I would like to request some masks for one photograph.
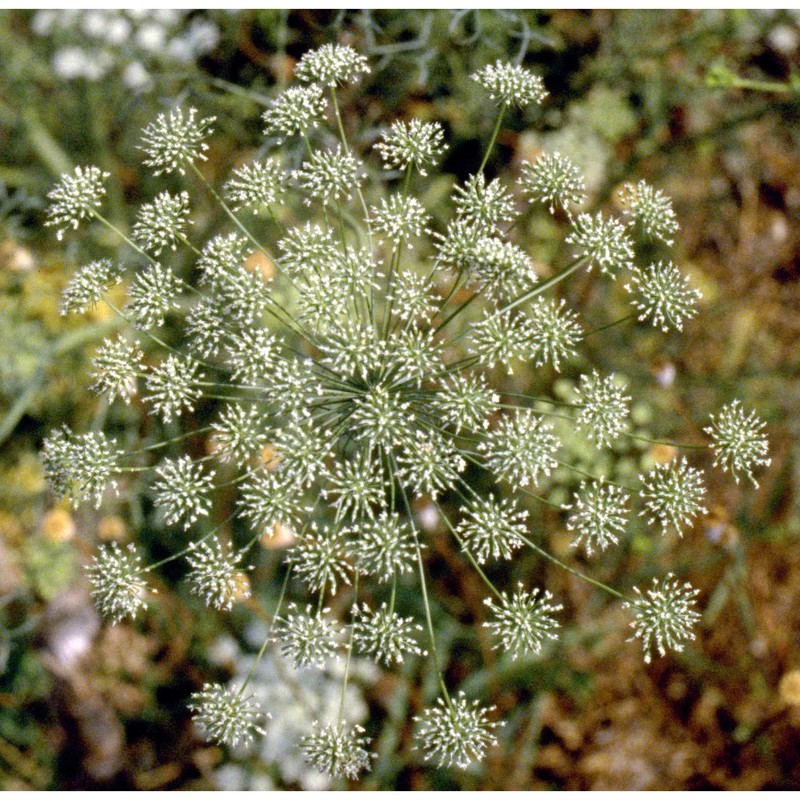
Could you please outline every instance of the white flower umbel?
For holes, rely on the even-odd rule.
[[[118,471],[123,451],[116,449],[113,442],[102,432],[75,434],[65,426],[52,432],[44,442],[42,456],[46,478],[55,492],[69,497],[74,508],[85,502],[93,502],[98,509],[108,488],[117,489],[117,484],[112,476]]]
[[[403,617],[389,609],[385,602],[377,609],[372,609],[365,603],[360,607],[354,604],[352,626],[354,643],[359,653],[363,654],[388,667],[403,662],[405,655],[421,655],[422,651],[417,643],[419,633],[424,629],[410,617]]]
[[[457,530],[463,542],[464,549],[471,553],[479,563],[483,564],[490,559],[511,559],[515,551],[523,545],[523,539],[528,533],[526,521],[529,513],[525,510],[517,509],[513,501],[505,498],[498,500],[491,497],[474,500],[467,508],[465,517],[459,525]]]
[[[497,740],[494,730],[503,723],[492,722],[488,717],[495,707],[482,708],[476,700],[470,702],[461,691],[457,696],[446,701],[439,697],[434,707],[426,708],[420,716],[415,718],[419,725],[417,737],[425,754],[425,760],[435,760],[438,766],[467,768],[473,763],[482,761],[488,749],[496,744]]]
[[[204,684],[202,691],[194,693],[189,704],[189,709],[193,712],[195,721],[208,740],[231,747],[251,744],[257,736],[265,736],[265,731],[259,724],[270,717],[260,707],[254,697],[234,688],[229,688],[219,684]]]
[[[626,216],[635,224],[639,225],[647,237],[660,240],[669,247],[673,244],[673,236],[678,231],[679,227],[670,198],[644,181],[636,183],[626,183],[621,192],[620,199],[625,208]]]
[[[480,442],[479,449],[485,453],[487,463],[498,477],[514,485],[529,486],[536,486],[541,476],[548,476],[559,466],[555,457],[560,447],[560,442],[553,432],[553,425],[547,422],[530,409],[520,408],[513,414],[504,416],[497,427],[488,433],[484,441]]]
[[[541,202],[547,206],[552,215],[558,205],[568,214],[572,205],[582,205],[586,199],[586,183],[580,171],[569,158],[556,152],[552,154],[544,153],[532,164],[526,161],[522,162],[521,173],[518,182],[524,194],[535,202]]]
[[[486,66],[470,77],[478,83],[488,91],[491,98],[499,103],[514,106],[525,107],[531,104],[541,104],[548,94],[544,86],[542,78],[523,67],[499,60],[492,64]]]
[[[196,384],[205,377],[199,370],[197,362],[170,353],[146,378],[146,390],[145,401],[151,403],[154,410],[167,422],[186,411],[193,411],[195,402],[201,395],[201,388]]]
[[[671,574],[660,580],[653,578],[653,587],[642,592],[638,587],[634,589],[636,596],[631,602],[624,605],[632,611],[634,618],[630,625],[634,630],[634,638],[641,639],[645,663],[650,663],[652,656],[651,651],[655,648],[662,657],[669,651],[682,652],[686,641],[696,639],[692,628],[700,619],[700,614],[693,610],[699,590],[693,589],[689,583],[682,583]]]
[[[230,610],[235,602],[247,599],[250,595],[250,588],[246,573],[240,565],[244,555],[244,551],[237,551],[214,537],[210,542],[206,541],[191,544],[187,559],[190,569],[187,579],[192,593],[203,598],[208,606],[221,610]]]
[[[173,196],[168,192],[162,192],[150,203],[145,204],[140,208],[132,230],[133,239],[145,249],[157,256],[167,247],[173,251],[177,250],[177,245],[185,239],[188,227],[195,223],[190,219],[189,196],[185,191]]]
[[[595,266],[603,273],[613,278],[623,269],[630,269],[633,265],[634,252],[633,243],[624,225],[615,219],[604,219],[600,213],[593,217],[585,213],[577,215],[572,232],[566,238],[566,242],[574,246],[575,255],[586,260],[589,269]]]
[[[166,524],[173,525],[182,522],[185,530],[193,525],[199,517],[207,516],[211,508],[212,501],[209,493],[213,485],[214,471],[206,472],[203,466],[185,454],[175,459],[167,459],[154,469],[158,477],[153,487],[157,505],[163,512]]]
[[[370,769],[371,761],[378,756],[366,750],[371,740],[364,736],[364,730],[359,724],[349,728],[345,723],[324,726],[315,721],[313,732],[301,738],[300,745],[307,760],[318,770],[332,777],[346,777],[354,780],[360,777],[361,773]]]
[[[697,303],[703,296],[699,290],[689,288],[689,277],[682,274],[671,261],[660,261],[645,268],[633,267],[629,283],[624,286],[627,291],[636,295],[632,300],[632,304],[640,313],[638,317],[639,321],[650,319],[653,325],[666,333],[672,328],[682,331],[685,321],[692,319],[697,313]]]
[[[598,448],[609,446],[615,442],[623,431],[627,430],[631,398],[624,393],[624,389],[615,379],[613,374],[603,378],[594,370],[591,375],[583,374],[575,390],[580,408],[576,419],[577,427],[586,429]]]
[[[753,410],[746,414],[739,400],[735,400],[718,411],[718,415],[711,415],[711,425],[703,429],[711,437],[715,466],[721,465],[724,472],[730,471],[737,483],[742,472],[758,488],[758,483],[753,475],[753,469],[760,466],[770,466],[771,460],[767,455],[769,446],[767,438],[763,431],[767,424],[757,417]]]
[[[104,183],[111,173],[101,171],[97,166],[77,166],[72,174],[63,174],[59,183],[48,193],[49,205],[45,225],[57,227],[57,237],[60,241],[68,228],[77,229],[81,221],[92,217],[100,207],[106,191]]]
[[[268,210],[283,196],[286,190],[287,176],[281,164],[274,158],[263,162],[257,161],[246,164],[234,170],[224,188],[225,195],[230,202],[232,210],[237,211],[245,210],[258,213]]]
[[[70,313],[84,313],[97,305],[108,290],[122,280],[121,268],[109,259],[100,259],[78,269],[69,281],[63,291],[59,308],[61,316]]]
[[[290,604],[287,616],[279,621],[279,640],[283,657],[290,660],[295,668],[316,667],[323,667],[328,660],[335,655],[338,648],[340,635],[338,625],[330,616],[330,609],[313,610],[309,604],[304,611],[299,611],[295,604]]]
[[[57,431],[44,444],[45,474],[59,495],[99,505],[122,475],[127,493],[146,486],[169,523],[199,529],[165,561],[186,557],[189,589],[223,612],[246,596],[260,545],[292,569],[277,609],[266,608],[276,623],[257,659],[285,656],[296,668],[333,667],[340,672],[345,707],[357,681],[359,650],[384,670],[431,651],[431,677],[443,691],[438,704],[419,714],[428,759],[460,767],[481,759],[496,736],[493,713],[447,691],[450,652],[434,649],[444,600],[435,593],[456,591],[462,582],[442,579],[442,554],[455,544],[460,565],[493,583],[486,632],[511,657],[535,656],[554,632],[558,606],[546,592],[515,588],[510,561],[526,546],[548,558],[526,508],[540,501],[559,511],[554,492],[570,489],[570,474],[589,476],[564,456],[544,399],[559,392],[553,372],[564,369],[579,384],[570,422],[585,429],[599,447],[616,449],[628,423],[628,392],[587,360],[598,348],[581,353],[582,325],[570,304],[583,296],[567,280],[582,267],[614,274],[631,264],[633,232],[670,239],[673,219],[661,195],[636,184],[624,217],[580,215],[569,239],[579,258],[569,263],[539,263],[549,251],[518,218],[535,203],[559,213],[544,222],[550,230],[583,211],[584,181],[571,162],[555,153],[523,166],[519,182],[485,172],[511,107],[540,103],[546,95],[541,79],[523,67],[498,62],[476,74],[498,105],[481,165],[465,163],[451,197],[445,178],[424,179],[443,158],[445,131],[439,123],[406,120],[384,127],[346,85],[367,73],[366,60],[348,46],[328,45],[302,57],[296,72],[304,85],[288,87],[265,113],[266,138],[253,146],[258,158],[242,167],[234,152],[220,162],[236,162],[232,174],[207,181],[199,171],[210,146],[208,121],[187,112],[164,113],[146,132],[147,161],[156,172],[191,172],[197,180],[171,175],[134,222],[134,243],[119,239],[130,261],[130,301],[122,315],[138,329],[135,346],[122,339],[104,342],[94,363],[95,390],[127,401],[141,389],[142,440],[125,456],[104,434]],[[679,460],[642,476],[638,510],[657,526],[685,531],[704,509],[700,473]],[[624,538],[628,498],[622,489],[592,480],[579,486],[563,515],[576,545],[590,555]],[[660,326],[677,327],[694,314],[697,296],[670,264],[630,270],[638,314]],[[769,461],[761,422],[733,405],[711,420],[709,444],[720,467],[748,477]],[[369,762],[361,732],[320,711],[313,735],[305,709],[306,750],[314,763],[339,777],[357,777]],[[117,230],[100,215],[105,175],[95,168],[67,176],[53,192],[50,223],[63,229],[87,220]],[[98,603],[115,619],[143,605],[144,576],[165,566],[164,558],[142,568],[137,555],[111,549]],[[247,710],[247,698],[212,685],[194,705],[212,739],[233,744],[252,736],[261,718]],[[104,260],[78,270],[64,293],[63,311],[86,311],[103,298],[114,312],[115,299],[106,293],[124,270]],[[135,434],[130,410],[108,415],[113,428]],[[611,470],[616,454],[603,452],[593,471]],[[202,188],[205,201],[189,204],[190,188]],[[243,624],[254,606],[248,602],[235,609]],[[519,361],[531,365],[522,376],[507,376]],[[157,265],[153,257],[175,248],[176,256]],[[271,592],[253,586],[260,604]],[[292,146],[274,147],[291,135]]]
[[[265,125],[264,131],[266,135],[276,136],[280,145],[285,137],[299,135],[306,136],[323,121],[327,105],[322,87],[315,84],[305,87],[290,87],[274,100],[263,114],[262,119]]]
[[[435,165],[446,148],[443,128],[439,122],[425,122],[413,118],[410,122],[395,121],[388,130],[382,133],[382,140],[374,145],[384,163],[384,168],[403,170],[412,167],[418,171],[421,176],[426,176],[428,168]]]
[[[698,514],[707,513],[707,509],[702,505],[705,494],[702,473],[689,465],[684,456],[671,463],[657,465],[654,469],[641,478],[642,484],[641,494],[646,506],[640,515],[647,516],[649,524],[659,524],[664,531],[672,525],[681,536],[686,527],[690,526]]]
[[[92,378],[94,382],[91,388],[98,394],[106,395],[110,402],[118,397],[128,404],[137,391],[139,377],[144,371],[143,361],[144,354],[135,344],[128,341],[122,334],[114,340],[108,338],[97,351],[93,360]]]
[[[295,77],[299,80],[307,83],[315,81],[333,88],[338,84],[352,83],[362,75],[371,71],[366,58],[349,46],[327,44],[315,50],[307,52],[301,59],[295,70]]]
[[[134,618],[139,610],[147,607],[146,598],[148,588],[142,576],[142,562],[134,546],[130,544],[123,550],[115,541],[97,552],[87,570],[88,577],[92,588],[91,593],[98,609],[102,615],[114,624],[128,617]]]
[[[626,507],[629,501],[629,494],[619,487],[608,483],[591,483],[583,482],[573,497],[573,502],[562,509],[570,511],[566,525],[567,529],[576,532],[572,545],[576,547],[583,547],[587,555],[591,556],[596,548],[603,552],[609,545],[618,543],[618,536],[622,535],[628,520],[629,513]]]
[[[154,168],[154,175],[176,171],[183,175],[186,167],[200,160],[207,160],[206,152],[209,147],[205,140],[213,131],[212,127],[216,117],[197,118],[197,109],[191,107],[186,115],[182,109],[178,108],[158,115],[157,119],[143,130],[141,149],[148,155],[143,164]]]
[[[509,653],[512,659],[531,654],[538,655],[547,640],[557,640],[556,631],[559,625],[553,614],[561,610],[563,606],[551,602],[554,597],[547,591],[541,592],[536,588],[529,592],[524,590],[521,582],[512,594],[503,593],[499,599],[489,597],[484,601],[492,613],[493,619],[484,623],[484,627],[488,627],[498,643],[495,647]]]

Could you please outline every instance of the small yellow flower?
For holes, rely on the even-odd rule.
[[[76,527],[73,516],[68,510],[61,508],[55,508],[46,513],[43,518],[41,530],[45,538],[54,543],[60,543],[68,541],[72,539],[76,532]]]
[[[794,669],[784,674],[779,683],[779,693],[782,699],[786,704],[794,706],[800,706],[800,669]]]

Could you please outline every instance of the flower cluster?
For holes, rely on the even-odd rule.
[[[425,207],[417,189],[445,151],[444,130],[438,122],[395,121],[370,149],[348,141],[336,93],[370,71],[365,59],[348,46],[328,45],[303,56],[295,71],[302,85],[288,87],[264,112],[264,158],[234,168],[221,192],[208,184],[226,225],[205,242],[193,241],[209,225],[193,223],[189,193],[179,188],[183,172],[201,182],[213,119],[176,108],[145,129],[143,149],[153,174],[172,173],[179,187],[143,205],[133,223],[128,302],[119,313],[136,328],[136,339],[116,335],[100,345],[94,360],[93,389],[113,402],[138,396],[150,415],[147,438],[163,437],[127,455],[102,433],[55,432],[46,441],[42,459],[55,492],[99,506],[119,472],[145,473],[157,518],[189,541],[166,559],[184,559],[188,590],[218,612],[267,595],[250,590],[260,543],[275,549],[287,544],[286,583],[261,652],[306,672],[343,662],[344,698],[352,659],[364,658],[387,670],[438,652],[427,572],[445,546],[427,535],[446,537],[457,545],[452,555],[486,584],[487,627],[496,650],[512,659],[539,657],[556,636],[563,607],[545,588],[495,587],[497,561],[512,562],[524,551],[559,563],[547,550],[530,510],[560,481],[574,496],[564,515],[575,546],[590,555],[620,542],[629,523],[684,533],[706,509],[703,475],[684,458],[657,466],[630,485],[588,474],[560,440],[557,416],[585,432],[598,450],[626,448],[631,400],[621,380],[590,367],[578,354],[585,326],[565,298],[546,293],[581,268],[589,281],[607,282],[626,271],[637,314],[661,327],[679,327],[694,314],[698,295],[670,262],[637,267],[641,235],[668,242],[678,225],[664,195],[641,182],[627,191],[627,211],[618,217],[571,210],[588,202],[584,179],[573,163],[556,153],[524,165],[516,185],[478,170],[458,183],[440,208]],[[494,709],[449,687],[436,657],[440,695],[419,712],[418,729],[425,758],[447,767],[479,762],[497,739]],[[670,579],[629,600],[635,633],[647,653],[680,649],[692,635],[694,592]],[[208,684],[189,704],[207,737],[232,747],[260,736],[267,719],[245,688]],[[102,549],[88,570],[99,609],[114,622],[132,616],[145,606],[147,568],[135,549]],[[355,780],[371,766],[370,739],[340,713],[336,722],[321,718],[299,744],[311,765],[333,777]],[[708,432],[716,463],[737,476],[769,463],[762,423],[734,402],[713,418]],[[105,174],[87,167],[65,177],[51,195],[50,224],[70,229],[86,218],[108,226],[100,212]],[[518,219],[531,200],[569,227],[563,240],[575,257],[539,278]],[[473,76],[499,106],[496,133],[510,108],[542,103],[546,95],[541,78],[526,68],[497,62]],[[102,300],[128,267],[104,258],[79,269],[64,292],[63,312],[83,312]],[[515,393],[506,377],[518,363],[579,376],[572,403]],[[293,135],[308,146],[295,162],[268,150]],[[171,335],[183,321],[186,336]]]
[[[683,650],[685,642],[695,638],[693,627],[701,617],[694,609],[695,601],[699,592],[686,583],[682,584],[671,574],[660,580],[654,578],[652,587],[643,593],[639,588],[635,588],[636,597],[627,606],[632,609],[634,616],[631,626],[634,630],[634,638],[641,639],[646,664],[652,660],[651,650],[654,646],[660,655],[665,655],[668,650],[679,652]]]
[[[101,171],[97,166],[77,167],[72,174],[64,174],[59,183],[48,195],[50,204],[45,225],[58,227],[57,236],[60,241],[68,228],[77,229],[81,221],[92,217],[100,207],[106,191],[104,181],[110,177],[110,173]]]
[[[259,725],[260,721],[269,717],[251,697],[243,692],[244,687],[236,690],[217,684],[206,684],[201,691],[192,695],[189,707],[194,713],[197,724],[209,740],[234,747],[240,744],[249,744],[256,736],[264,734],[264,729]]]
[[[525,68],[498,60],[494,65],[489,64],[472,76],[474,80],[487,89],[491,98],[502,104],[524,107],[533,104],[541,104],[547,95],[542,79]]]

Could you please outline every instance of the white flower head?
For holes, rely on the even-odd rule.
[[[59,309],[62,316],[71,313],[84,313],[95,306],[109,289],[121,281],[121,268],[109,259],[100,259],[78,269],[64,288]]]
[[[564,299],[558,301],[537,297],[528,311],[530,336],[527,342],[529,349],[528,356],[537,367],[547,363],[552,364],[556,371],[560,371],[561,362],[573,357],[577,352],[576,345],[584,336],[576,313],[567,307]]]
[[[309,604],[304,611],[298,610],[296,605],[290,603],[286,617],[280,620],[279,637],[282,655],[290,660],[297,669],[309,667],[323,667],[330,658],[334,656],[339,646],[340,631],[337,623],[330,616],[329,609],[313,610]]]
[[[137,219],[132,229],[133,239],[157,257],[166,246],[175,251],[179,243],[185,240],[188,226],[195,223],[190,219],[189,194],[184,191],[176,195],[165,192],[160,193],[153,202],[142,205],[138,212]]]
[[[97,351],[93,360],[92,378],[94,382],[91,388],[97,393],[106,395],[111,402],[118,396],[127,404],[137,392],[139,375],[143,372],[143,352],[134,344],[120,334],[115,340],[107,339]]]
[[[531,200],[545,204],[552,215],[558,206],[568,213],[571,205],[582,205],[586,199],[586,183],[580,171],[571,160],[557,152],[550,154],[545,152],[532,164],[523,161],[520,178],[518,182],[522,190]]]
[[[76,435],[65,426],[52,432],[44,442],[42,454],[45,475],[54,493],[69,497],[74,508],[87,501],[94,503],[95,508],[99,508],[106,491],[109,487],[116,490],[117,484],[113,477],[119,468],[123,454],[103,432],[95,431]]]
[[[499,60],[494,64],[487,65],[471,77],[488,91],[491,98],[501,104],[505,104],[522,108],[532,104],[540,105],[547,95],[542,78],[529,70],[520,66]]]
[[[767,457],[769,444],[767,438],[763,431],[767,424],[757,417],[754,411],[746,413],[739,400],[735,400],[722,408],[717,415],[711,415],[711,425],[703,429],[712,439],[715,466],[721,465],[724,472],[730,471],[738,484],[740,473],[744,473],[757,488],[758,484],[753,475],[753,468],[760,466],[769,466],[772,460]]]
[[[538,656],[547,640],[557,640],[556,632],[559,625],[553,614],[562,610],[563,606],[551,602],[554,597],[547,591],[542,592],[538,589],[525,591],[521,583],[512,594],[504,593],[498,599],[488,597],[485,601],[493,616],[492,620],[484,623],[499,643],[496,648],[509,652],[512,659],[531,654]]]
[[[593,217],[586,213],[578,214],[572,231],[566,238],[566,243],[574,245],[576,256],[586,259],[589,270],[595,266],[603,273],[614,278],[618,271],[632,268],[634,255],[633,243],[624,225],[615,219],[605,219],[599,214]]]
[[[348,46],[327,44],[315,50],[305,53],[295,69],[295,77],[304,83],[317,82],[332,87],[341,84],[352,83],[362,75],[371,72],[366,58]]]
[[[187,579],[192,593],[203,598],[208,606],[221,610],[230,610],[235,602],[247,599],[250,595],[250,587],[246,572],[240,567],[245,551],[236,551],[215,537],[210,542],[206,541],[191,544],[187,559],[190,569]]]
[[[141,559],[132,544],[123,549],[114,541],[108,546],[104,547],[93,558],[92,562],[86,569],[92,589],[91,593],[100,613],[114,625],[127,617],[134,618],[139,610],[147,607],[146,599],[148,588],[142,576],[142,568]]]
[[[591,374],[581,375],[579,384],[575,390],[580,406],[576,421],[579,428],[587,428],[590,436],[600,448],[613,444],[628,427],[631,398],[624,393],[624,387],[620,385],[612,374],[602,378],[595,369]]]
[[[681,536],[685,527],[690,525],[698,514],[707,513],[707,509],[702,505],[705,492],[702,475],[700,471],[688,465],[684,456],[672,463],[660,464],[643,477],[641,495],[646,500],[646,508],[639,514],[643,516],[649,515],[648,521],[651,525],[658,523],[664,531],[672,525]]]
[[[559,465],[555,457],[560,447],[560,443],[553,431],[553,425],[530,409],[520,408],[514,414],[503,417],[497,428],[489,432],[479,446],[480,450],[486,453],[486,462],[498,477],[512,484],[536,486],[542,476],[549,476]]]
[[[474,228],[488,234],[498,229],[500,225],[512,222],[518,215],[513,196],[498,178],[487,182],[483,172],[469,177],[463,185],[456,186],[454,190],[454,200],[458,217]]]
[[[194,719],[207,739],[213,742],[231,747],[250,745],[257,736],[264,736],[266,732],[260,724],[264,720],[269,718],[252,696],[234,688],[228,688],[219,684],[204,684],[202,691],[193,694],[189,706],[194,715]]]
[[[636,596],[631,602],[625,604],[632,612],[634,616],[631,626],[634,630],[634,637],[641,640],[646,664],[651,662],[651,651],[654,647],[662,657],[669,651],[682,652],[685,642],[696,638],[692,628],[700,619],[700,615],[694,610],[695,600],[699,592],[686,582],[682,584],[671,573],[660,581],[654,577],[652,588],[642,592],[638,587],[634,589]]]
[[[258,213],[273,206],[283,195],[286,189],[286,174],[279,162],[274,159],[269,159],[264,162],[255,161],[234,170],[230,179],[225,185],[224,192],[234,211],[246,210]]]
[[[152,264],[145,270],[137,274],[128,291],[130,299],[124,310],[139,328],[146,329],[163,325],[166,314],[178,308],[178,295],[182,284],[171,270],[157,262]]]
[[[669,247],[673,244],[673,236],[678,231],[679,227],[670,198],[664,195],[662,191],[654,188],[642,180],[635,184],[627,183],[623,186],[620,196],[621,203],[626,207],[625,212],[631,222],[640,226],[647,237],[660,240]]]
[[[418,119],[413,119],[409,122],[395,121],[388,130],[382,133],[382,140],[375,145],[384,163],[384,168],[403,170],[413,166],[422,176],[427,175],[427,169],[435,165],[446,148],[443,128],[439,122],[424,122]]]
[[[392,611],[384,603],[377,609],[370,609],[367,604],[353,606],[353,621],[352,626],[354,643],[359,652],[388,667],[401,663],[408,654],[421,655],[422,651],[417,642],[422,627],[410,617],[404,617]]]
[[[477,701],[469,702],[461,691],[455,698],[449,698],[447,703],[439,696],[434,707],[425,709],[421,716],[414,718],[419,724],[417,736],[425,753],[425,761],[434,759],[439,767],[450,767],[454,765],[463,769],[476,762],[482,761],[488,749],[497,743],[497,739],[494,730],[502,724],[491,721],[489,715],[495,708],[482,708]]]
[[[640,322],[649,319],[655,327],[659,327],[666,333],[672,327],[681,331],[685,321],[692,319],[697,313],[697,303],[702,297],[701,291],[689,287],[689,277],[682,274],[671,261],[659,261],[646,268],[634,267],[630,278],[630,282],[624,286],[626,290],[637,295],[631,302],[640,313],[638,318]]]
[[[393,195],[388,199],[382,198],[378,205],[372,207],[370,212],[373,228],[378,234],[383,234],[396,246],[401,243],[413,250],[412,239],[426,233],[430,217],[424,207],[416,198]]]
[[[618,544],[618,536],[624,532],[628,518],[627,506],[629,499],[627,492],[614,484],[606,483],[589,483],[583,482],[574,495],[572,504],[562,506],[566,510],[570,510],[566,525],[567,529],[576,532],[572,545],[576,547],[583,546],[587,555],[592,555],[595,547],[602,551],[612,544]]]
[[[176,171],[183,175],[186,168],[199,160],[207,160],[208,145],[205,140],[213,131],[212,127],[216,117],[197,118],[197,109],[191,107],[186,115],[179,107],[168,112],[159,114],[156,120],[144,128],[142,135],[143,144],[140,148],[148,155],[143,164],[155,168],[154,175]]]
[[[467,508],[465,517],[459,525],[457,531],[463,542],[464,549],[471,553],[481,565],[491,559],[510,559],[515,551],[523,545],[524,537],[528,535],[527,523],[528,511],[517,509],[511,500],[505,498],[498,501],[491,496],[473,501]]]
[[[262,116],[265,134],[277,136],[279,145],[286,136],[306,135],[316,128],[324,119],[326,104],[323,88],[315,83],[305,87],[291,87],[287,89],[273,101]]]
[[[530,257],[519,246],[496,237],[483,237],[476,244],[470,260],[468,278],[469,283],[477,286],[489,297],[496,300],[512,298],[530,288],[537,280]]]
[[[100,207],[106,191],[104,181],[111,175],[95,166],[77,166],[72,174],[62,174],[59,183],[47,194],[50,201],[45,226],[57,226],[57,237],[60,241],[68,228],[77,229],[81,221],[92,217]]]
[[[359,778],[362,772],[369,770],[372,760],[378,756],[366,750],[371,740],[364,736],[364,729],[360,726],[347,727],[344,723],[323,726],[315,721],[312,733],[302,737],[300,745],[307,759],[316,769],[332,777],[346,777],[352,780]]]
[[[153,487],[157,505],[162,509],[166,523],[171,525],[181,522],[186,530],[200,517],[208,515],[212,504],[209,492],[213,485],[214,471],[206,472],[201,464],[193,460],[186,454],[174,459],[166,459],[154,470],[158,477]]]
[[[201,388],[196,384],[204,378],[195,361],[171,353],[150,373],[146,380],[147,393],[144,398],[145,402],[151,403],[154,411],[162,416],[166,422],[186,411],[193,411],[195,402],[201,395]]]
[[[379,582],[389,582],[398,575],[409,574],[413,571],[416,557],[416,549],[414,537],[408,525],[402,522],[398,515],[384,511],[375,520],[364,520],[353,529],[353,536],[358,545],[353,548],[356,566],[362,574],[370,576]]]
[[[320,200],[325,205],[348,199],[352,196],[364,174],[362,167],[356,159],[339,145],[334,151],[316,150],[301,168],[293,173],[293,177],[307,194],[306,204],[310,205],[312,198]]]

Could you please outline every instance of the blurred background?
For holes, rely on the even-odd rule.
[[[208,679],[224,681],[248,671],[274,604],[280,548],[266,547],[253,575],[254,597],[227,616],[208,611],[179,584],[180,572],[160,574],[159,603],[135,623],[101,626],[82,571],[97,542],[137,540],[155,556],[183,546],[154,511],[146,486],[127,483],[116,505],[74,512],[47,494],[37,453],[46,432],[66,422],[81,431],[107,415],[120,436],[140,430],[144,413],[136,404],[112,411],[87,391],[92,350],[118,324],[101,309],[81,319],[59,317],[58,295],[75,266],[117,246],[100,231],[57,243],[44,221],[45,195],[61,173],[90,162],[112,173],[106,205],[110,219],[126,229],[136,204],[162,186],[141,168],[140,128],[177,99],[219,117],[206,172],[213,179],[265,149],[259,116],[273,92],[287,83],[302,52],[330,41],[350,44],[369,57],[373,71],[359,87],[343,91],[344,122],[364,150],[387,119],[412,116],[443,121],[451,149],[422,201],[433,210],[454,182],[475,170],[494,121],[468,75],[496,58],[519,60],[542,74],[551,97],[538,118],[510,117],[488,169],[501,176],[544,149],[562,151],[582,167],[597,203],[612,203],[620,182],[644,178],[672,196],[681,226],[674,258],[704,295],[700,314],[678,336],[637,325],[619,325],[585,342],[590,363],[624,375],[634,388],[636,427],[651,437],[698,442],[708,414],[737,396],[767,421],[773,461],[755,490],[709,470],[709,512],[684,539],[649,536],[636,526],[621,548],[583,567],[609,584],[629,586],[671,569],[700,588],[703,617],[696,640],[685,653],[643,665],[639,646],[628,644],[625,612],[585,584],[534,560],[520,559],[513,569],[539,578],[564,604],[568,623],[560,642],[538,660],[498,661],[483,633],[483,589],[443,532],[430,528],[428,564],[437,596],[437,626],[449,683],[498,706],[507,723],[486,763],[469,771],[432,770],[413,747],[411,718],[432,694],[431,664],[410,659],[397,674],[357,661],[348,708],[367,728],[379,757],[358,789],[800,789],[800,137],[800,13],[784,11],[405,11],[0,11],[0,585],[0,789],[342,788],[306,766],[293,744],[314,710],[338,701],[338,675],[332,671],[295,673],[269,654],[256,673],[257,692],[273,715],[267,737],[248,750],[229,752],[202,742],[185,708],[187,697]],[[626,313],[624,292],[586,279],[567,286],[579,309],[611,321]],[[564,236],[547,215],[526,217],[532,252],[545,266]],[[537,508],[535,521],[558,556],[581,567],[560,515]],[[613,467],[622,476],[670,455],[647,445],[616,457]],[[564,430],[575,463],[598,466]],[[550,499],[566,502],[563,483],[553,482]],[[519,383],[536,388],[539,376],[522,374]]]

